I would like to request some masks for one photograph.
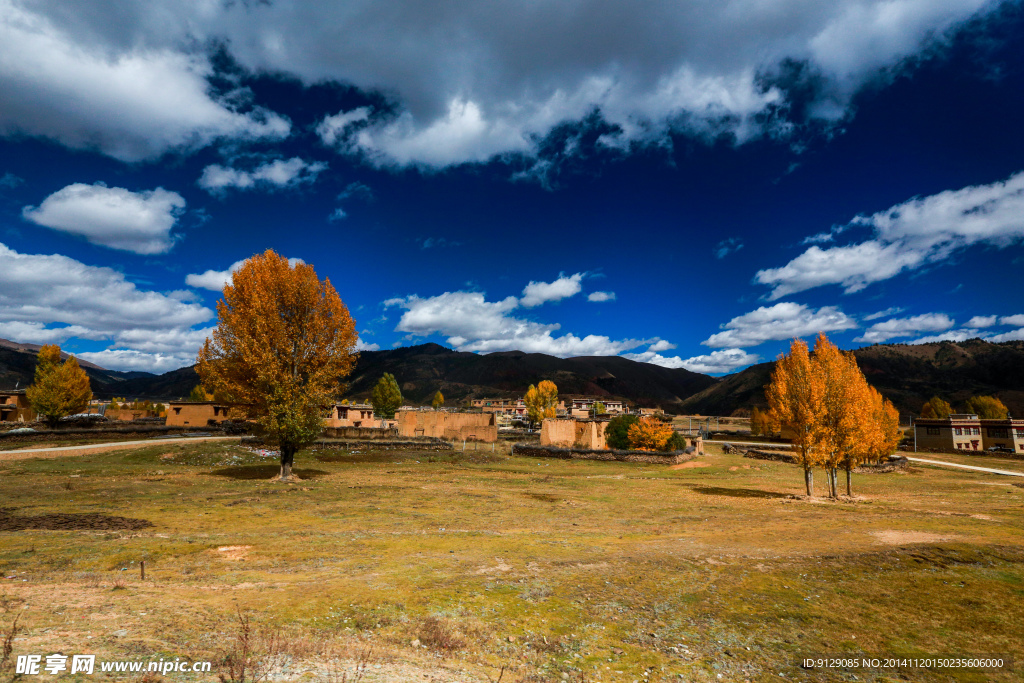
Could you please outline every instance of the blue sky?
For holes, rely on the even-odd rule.
[[[0,338],[54,344],[107,368],[161,372],[187,365],[215,322],[214,305],[232,266],[268,248],[312,264],[333,282],[355,318],[363,350],[432,342],[479,353],[516,349],[562,356],[612,355],[721,375],[776,356],[793,338],[825,331],[841,346],[981,337],[998,341],[1024,338],[1024,68],[1022,3],[975,0],[752,0],[631,3],[575,2],[399,4],[284,2],[0,1]]]

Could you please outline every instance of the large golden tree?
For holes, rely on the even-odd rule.
[[[530,385],[524,397],[524,402],[529,420],[534,423],[539,422],[546,418],[556,418],[558,401],[558,389],[554,382],[547,380],[543,380],[536,386]]]
[[[57,345],[46,345],[41,348],[38,354],[33,384],[26,391],[26,396],[33,409],[53,427],[65,416],[78,413],[86,409],[92,396],[89,378],[73,356],[61,363],[61,348]]]
[[[281,479],[289,480],[296,451],[316,439],[322,430],[323,418],[343,388],[340,380],[351,372],[356,358],[353,352],[357,339],[354,321],[329,280],[319,280],[312,265],[294,264],[271,250],[248,259],[223,290],[223,299],[217,303],[219,323],[198,354],[197,369],[205,388],[238,404],[281,449]]]
[[[770,384],[765,388],[769,409],[765,422],[772,428],[778,427],[789,437],[797,448],[797,457],[803,469],[807,496],[813,496],[813,467],[822,464],[819,452],[814,449],[812,443],[813,429],[818,420],[823,386],[811,360],[807,344],[798,338],[791,343],[790,354],[779,357]]]
[[[892,453],[902,436],[898,412],[892,404],[869,386],[852,353],[840,351],[823,334],[819,334],[812,355],[803,341],[795,339],[788,354],[779,359],[766,393],[770,408],[769,421],[781,427],[797,447],[799,461],[804,471],[807,494],[813,496],[813,468],[821,465],[825,470],[828,495],[838,497],[838,468],[845,469],[847,495],[852,495],[852,470],[864,460],[878,460]]]

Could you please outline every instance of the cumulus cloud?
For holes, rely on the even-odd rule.
[[[712,335],[701,343],[707,346],[737,348],[755,346],[767,341],[797,338],[824,332],[844,331],[858,327],[857,323],[837,307],[828,306],[813,310],[802,304],[783,302],[769,307],[760,307],[756,310],[734,318],[722,326],[723,331]]]
[[[65,187],[47,197],[38,207],[26,206],[22,213],[25,219],[42,226],[83,237],[93,244],[145,255],[167,253],[177,238],[170,233],[187,203],[179,194],[159,188],[149,191],[133,192],[123,188],[107,187],[102,184],[88,185],[77,183]]]
[[[354,348],[355,352],[364,351],[376,351],[380,350],[380,346],[375,343],[366,344],[361,338],[357,338],[357,342]]]
[[[681,368],[696,372],[707,374],[719,374],[728,373],[740,368],[746,367],[759,361],[761,357],[738,348],[717,350],[709,354],[696,356],[684,359],[678,356],[666,357],[654,351],[652,346],[648,351],[637,354],[624,354],[624,356],[633,360],[650,363],[664,367],[673,368]]]
[[[866,330],[864,334],[854,340],[859,342],[880,343],[892,338],[913,336],[922,332],[935,332],[947,330],[955,325],[955,321],[950,318],[945,314],[930,313],[906,318],[894,318],[880,323],[876,323]]]
[[[724,133],[739,141],[789,132],[787,94],[773,77],[785,59],[805,63],[816,77],[810,116],[831,122],[847,116],[852,96],[867,83],[894,69],[990,4],[983,0],[837,0],[833,2],[682,2],[655,0],[643,10],[598,1],[492,4],[455,0],[441,7],[410,3],[393,6],[364,0],[342,3],[183,3],[166,0],[118,4],[115,22],[107,12],[70,12],[58,0],[40,0],[29,5],[3,0],[0,81],[6,95],[0,117],[8,129],[49,136],[76,146],[95,145],[122,158],[146,158],[163,149],[201,144],[219,136],[285,134],[288,122],[265,112],[243,111],[229,103],[242,99],[213,96],[206,82],[212,72],[209,59],[192,46],[221,45],[249,71],[292,74],[307,83],[337,81],[390,100],[389,104],[362,107],[323,118],[317,130],[324,143],[361,152],[378,164],[438,167],[537,151],[540,140],[559,124],[577,122],[596,113],[611,127],[601,140],[612,149],[665,141],[672,130],[713,137]],[[33,111],[48,112],[34,121]]]
[[[318,175],[329,166],[323,162],[308,162],[298,157],[285,160],[276,160],[259,165],[251,171],[247,171],[215,164],[206,167],[198,182],[199,186],[213,194],[220,194],[231,188],[243,190],[256,189],[281,189],[314,183]]]
[[[384,306],[395,306],[406,309],[395,330],[415,336],[444,335],[449,344],[461,351],[472,351],[484,353],[513,350],[553,355],[561,357],[581,356],[616,355],[641,345],[643,341],[634,339],[614,340],[602,335],[588,335],[581,337],[570,333],[558,336],[552,334],[561,328],[559,324],[546,324],[515,317],[510,314],[521,306],[520,300],[513,296],[495,302],[487,301],[482,293],[457,291],[426,298],[414,296],[386,300]]]
[[[1024,314],[1016,314],[1014,315],[1001,317],[999,321],[1001,325],[1024,326]]]
[[[966,323],[966,327],[971,328],[985,328],[993,326],[997,323],[997,316],[992,315],[990,316],[974,316]]]
[[[194,364],[196,357],[196,352],[188,353],[169,354],[159,353],[148,353],[127,349],[106,349],[98,352],[86,352],[78,353],[77,357],[107,369],[125,371],[134,371],[149,372],[159,374]]]
[[[227,269],[222,271],[218,271],[210,269],[200,274],[187,274],[185,283],[189,286],[219,292],[231,281],[233,273],[237,272],[245,263],[247,259],[243,259],[235,262]],[[296,258],[289,258],[288,261],[290,265],[294,267],[297,263],[305,263],[302,259]]]
[[[213,96],[208,80],[214,71],[206,54],[181,47],[188,44],[188,19],[171,6],[147,5],[129,9],[112,21],[108,11],[65,12],[60,3],[28,3],[0,0],[0,90],[0,134],[27,134],[47,137],[70,147],[94,149],[127,162],[155,158],[173,149],[194,149],[218,139],[282,138],[290,132],[290,123],[276,114],[255,108],[243,113],[232,102],[232,98]]]
[[[523,289],[523,296],[519,303],[525,307],[535,307],[547,302],[556,301],[573,296],[581,291],[582,272],[569,276],[560,275],[558,279],[549,283],[532,281]]]
[[[870,228],[873,233],[872,239],[854,244],[825,248],[812,246],[783,267],[758,271],[754,279],[757,283],[773,287],[768,299],[774,300],[790,294],[825,285],[841,285],[847,294],[859,291],[871,284],[891,278],[905,271],[940,262],[973,245],[985,245],[1001,249],[1020,242],[1024,237],[1024,171],[1004,181],[943,192],[923,198],[916,198],[869,216],[858,216],[849,225]]]
[[[995,343],[1009,341],[1024,340],[1024,328],[1018,328],[1018,329],[988,337],[987,340]]]
[[[21,254],[0,243],[0,331],[0,335],[20,341],[36,343],[60,343],[72,337],[96,340],[109,340],[111,347],[104,355],[80,354],[82,358],[112,369],[171,369],[194,362],[195,354],[210,328],[194,328],[211,320],[213,313],[209,308],[158,292],[141,290],[121,273],[109,268],[90,266],[62,255]]]
[[[953,341],[957,342],[979,337],[979,330],[964,328],[965,329],[950,330],[940,334],[927,336],[918,338],[907,343],[916,345],[920,344],[941,342],[944,341]]]
[[[613,301],[617,298],[615,292],[595,291],[587,295],[587,300],[591,302],[602,302]]]

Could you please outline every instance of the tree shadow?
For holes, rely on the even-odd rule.
[[[209,472],[206,474],[238,480],[265,480],[270,479],[280,474],[280,465],[253,465],[251,466],[238,466],[220,469]],[[311,479],[330,474],[327,471],[312,469],[292,469],[293,474],[300,479]]]
[[[740,498],[749,498],[778,499],[789,498],[790,494],[743,488],[733,488],[702,486],[695,486],[692,490],[707,495],[716,495]]]

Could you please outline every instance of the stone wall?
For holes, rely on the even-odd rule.
[[[123,409],[111,410],[108,408],[103,414],[108,420],[125,421],[132,421],[139,419],[159,417],[159,415],[156,411],[138,410]]]
[[[362,427],[325,427],[322,433],[325,438],[351,439],[364,440],[393,439],[399,437],[399,432],[397,428]]]
[[[512,446],[512,455],[531,457],[545,457],[565,459],[579,459],[609,461],[635,462],[670,465],[690,461],[695,455],[683,451],[668,452],[632,451],[625,451],[605,449],[562,448],[553,446],[539,446],[535,444],[516,443]]]
[[[362,441],[338,440],[324,440],[316,442],[312,450],[323,451],[337,450],[384,451],[436,451],[453,450],[454,446],[451,442],[440,439],[431,438],[425,439],[397,439],[381,439],[370,442]]]
[[[397,413],[397,425],[399,436],[404,438],[425,437],[433,437],[453,441],[476,441],[488,443],[496,442],[498,432],[494,413],[474,413],[439,411],[402,410]]]

